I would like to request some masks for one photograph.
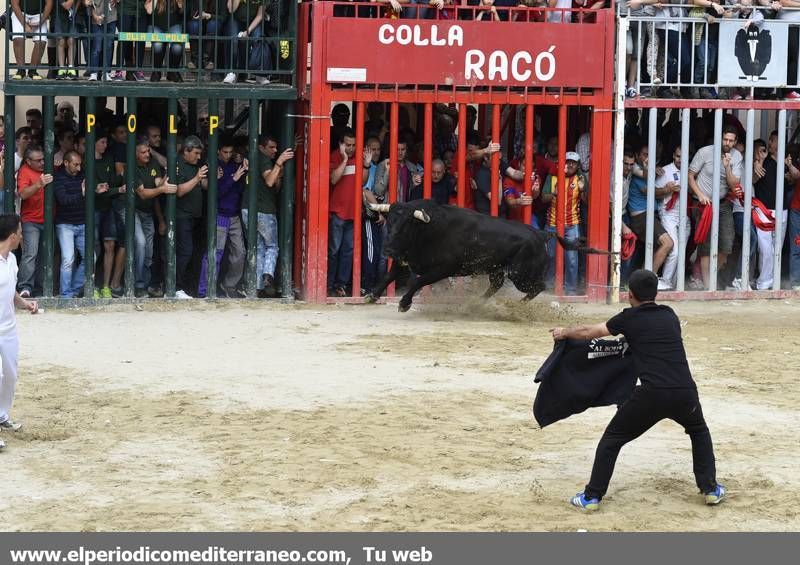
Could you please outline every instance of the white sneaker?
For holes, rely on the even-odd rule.
[[[6,446],[5,442],[1,439],[0,440],[0,451],[2,451]]]
[[[270,80],[268,78],[261,76],[257,76],[255,79],[256,83],[260,85],[266,85],[270,84]]]
[[[792,287],[792,290],[795,291],[800,292],[800,285],[799,285]]]
[[[657,290],[660,291],[667,291],[672,290],[672,285],[665,281],[659,278]]]
[[[22,424],[18,422],[14,422],[10,420],[6,420],[0,423],[0,430],[6,430],[14,432],[18,431],[22,428]]]
[[[185,291],[181,290],[177,290],[175,294],[175,298],[185,300],[189,299],[193,299],[193,297],[187,294]]]
[[[88,78],[89,81],[97,81],[98,79],[98,74],[96,73],[91,73]]]
[[[233,84],[236,83],[236,73],[228,73],[223,80],[223,83],[229,84]]]

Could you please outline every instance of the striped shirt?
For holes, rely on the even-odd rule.
[[[571,177],[565,177],[568,187],[568,196],[565,220],[565,226],[571,226],[578,225],[580,221],[579,203],[580,201],[580,189],[578,183],[580,176],[577,174]],[[543,194],[556,194],[551,202],[547,216],[548,225],[552,227],[556,226],[557,211],[560,204],[559,200],[561,193],[556,190],[557,180],[557,175],[550,175],[545,183]]]

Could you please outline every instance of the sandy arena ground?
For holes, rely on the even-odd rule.
[[[4,472],[0,509],[5,528],[20,530],[572,530],[800,530],[798,431],[800,427],[800,301],[680,303],[674,306],[685,322],[684,337],[716,448],[719,479],[729,487],[730,499],[716,509],[703,506],[692,479],[690,443],[676,423],[664,422],[623,451],[602,511],[586,516],[565,503],[587,481],[595,445],[614,408],[594,409],[539,431],[532,419],[531,404],[536,391],[532,376],[553,345],[546,328],[577,322],[606,320],[617,308],[598,304],[552,308],[546,297],[526,306],[503,298],[485,304],[471,299],[458,306],[416,304],[411,313],[399,314],[394,306],[331,306],[240,304],[119,305],[104,310],[48,311],[40,317],[21,315],[20,383],[12,416],[26,424],[19,434],[2,433],[9,446],[0,456]]]

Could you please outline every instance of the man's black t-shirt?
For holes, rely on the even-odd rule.
[[[658,388],[697,388],[690,372],[682,339],[679,319],[670,307],[650,302],[636,307],[627,308],[606,322],[606,327],[612,335],[623,334],[628,341],[636,372],[643,385]]]

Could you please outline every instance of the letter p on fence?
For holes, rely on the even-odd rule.
[[[213,135],[215,130],[218,126],[219,122],[219,117],[215,115],[213,115],[209,117],[209,135]]]
[[[96,122],[96,118],[94,114],[87,114],[87,133],[91,132]]]

